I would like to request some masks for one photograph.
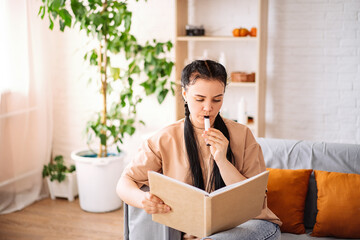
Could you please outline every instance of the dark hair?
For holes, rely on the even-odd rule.
[[[211,81],[215,80],[224,83],[224,87],[226,86],[227,76],[225,68],[219,63],[209,60],[196,60],[189,64],[183,69],[181,77],[181,85],[186,90],[188,86],[194,84],[198,78]],[[197,145],[197,141],[194,134],[193,126],[190,120],[190,112],[186,102],[185,105],[185,113],[184,132],[185,144],[189,162],[191,174],[194,186],[205,190],[205,186],[201,167]],[[234,165],[234,158],[230,146],[230,136],[227,128],[219,113],[215,118],[214,127],[222,132],[229,142],[226,157]],[[218,167],[216,163],[213,163],[213,168],[208,185],[206,189],[210,191],[214,188],[217,189],[224,187],[225,184],[222,178]]]
[[[196,60],[184,67],[181,76],[181,83],[182,87],[186,90],[188,86],[194,84],[198,78],[204,79],[207,80],[215,80],[219,81],[223,83],[225,88],[227,81],[227,75],[226,70],[223,65],[214,61],[210,60]]]

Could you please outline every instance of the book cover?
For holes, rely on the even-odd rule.
[[[171,212],[164,214],[152,214],[152,220],[183,232],[202,238],[217,232],[226,230],[237,226],[242,223],[259,215],[263,207],[269,172],[266,171],[240,182],[222,188],[210,193],[185,183],[153,171],[149,171],[149,176],[150,192],[158,197],[171,207]]]

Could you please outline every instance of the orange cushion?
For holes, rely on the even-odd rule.
[[[309,179],[312,172],[312,169],[301,169],[297,170],[285,169],[278,169],[266,168],[270,171],[269,176],[267,197],[268,195],[268,207],[279,217],[282,222],[281,231],[290,233],[299,234],[305,233],[304,218],[304,214],[306,195],[307,195]]]
[[[321,171],[315,170],[315,178],[317,183],[318,195],[317,204],[318,212],[313,230],[312,236],[320,237],[325,236],[330,236],[344,238],[360,238],[360,174],[351,174],[332,172]]]

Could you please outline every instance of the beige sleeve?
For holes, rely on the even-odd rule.
[[[145,185],[149,185],[148,180],[148,171],[152,171],[161,172],[162,170],[162,160],[161,156],[160,151],[156,149],[152,143],[148,140],[144,141],[138,150],[138,152],[134,159],[129,163],[122,173],[122,177],[125,177],[133,181],[137,184],[139,188]]]
[[[253,144],[245,149],[244,160],[244,165],[242,174],[246,177],[248,178],[256,175],[266,170],[264,161],[261,148],[258,144]]]
[[[256,141],[250,130],[248,130],[246,139],[245,144],[245,149],[243,163],[243,170],[242,174],[246,177],[248,178],[256,175],[266,170],[265,164],[261,147],[260,146]]]

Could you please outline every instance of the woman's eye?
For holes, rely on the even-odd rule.
[[[196,101],[201,102],[205,101],[203,100],[205,99],[196,99]]]
[[[221,100],[215,99],[212,101],[217,102],[221,102]]]

